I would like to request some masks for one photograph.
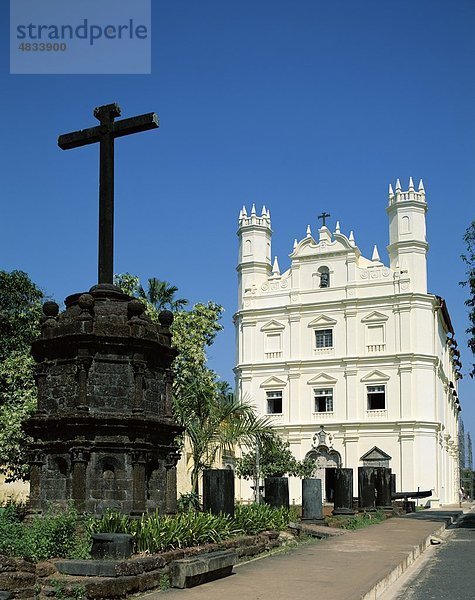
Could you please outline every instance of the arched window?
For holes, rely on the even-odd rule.
[[[325,266],[318,268],[318,272],[320,277],[320,283],[319,287],[322,288],[326,288],[330,287],[330,273],[329,268]]]

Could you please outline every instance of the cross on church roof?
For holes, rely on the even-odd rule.
[[[326,218],[330,217],[331,216],[329,213],[323,212],[322,214],[318,216],[318,219],[322,219],[322,227],[325,227],[326,225]]]
[[[118,104],[114,103],[94,108],[94,115],[99,121],[101,125],[58,136],[58,145],[61,149],[66,150],[94,143],[100,143],[100,181],[99,204],[99,239],[98,262],[98,283],[113,283],[114,209],[114,142],[116,138],[160,127],[156,113],[149,113],[125,119],[115,122],[115,118],[121,116],[121,110]]]

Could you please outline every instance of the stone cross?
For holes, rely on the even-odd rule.
[[[98,283],[113,284],[114,212],[114,142],[116,138],[160,127],[156,113],[148,113],[114,122],[115,118],[122,114],[119,105],[115,103],[94,108],[94,116],[99,120],[100,125],[86,129],[62,135],[58,139],[58,144],[61,149],[66,150],[94,143],[100,143],[100,181],[99,204],[99,239],[98,262]]]
[[[324,212],[316,218],[321,219],[322,219],[322,227],[325,227],[326,223],[326,218],[330,217],[331,215],[328,213]]]

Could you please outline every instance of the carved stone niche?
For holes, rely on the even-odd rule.
[[[171,346],[170,326],[174,316],[168,311],[162,311],[158,326],[147,317],[143,303],[124,294],[117,287],[107,284],[95,285],[88,293],[69,296],[65,301],[66,309],[62,312],[50,302],[45,306],[41,336],[32,344],[32,353],[38,365],[39,406],[37,411],[25,424],[25,431],[34,439],[30,446],[31,492],[35,512],[44,511],[50,502],[62,506],[72,499],[80,511],[99,515],[108,507],[128,514],[140,514],[147,511],[169,512],[176,502],[176,477],[170,477],[170,456],[177,456],[178,448],[175,439],[184,429],[175,423],[171,414],[172,363],[177,353]]]

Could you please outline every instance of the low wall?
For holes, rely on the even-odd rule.
[[[130,594],[168,586],[170,566],[173,561],[200,554],[227,549],[235,549],[239,558],[252,557],[287,543],[290,534],[274,532],[264,532],[254,536],[242,536],[218,543],[177,550],[146,556],[135,556],[127,560],[107,561],[111,575],[106,577],[88,577],[71,576],[60,573],[57,567],[65,559],[48,561],[35,564],[21,559],[16,559],[0,555],[0,592],[5,591],[11,594],[10,599],[35,600],[50,600],[54,598],[81,600],[114,600],[124,598]]]

